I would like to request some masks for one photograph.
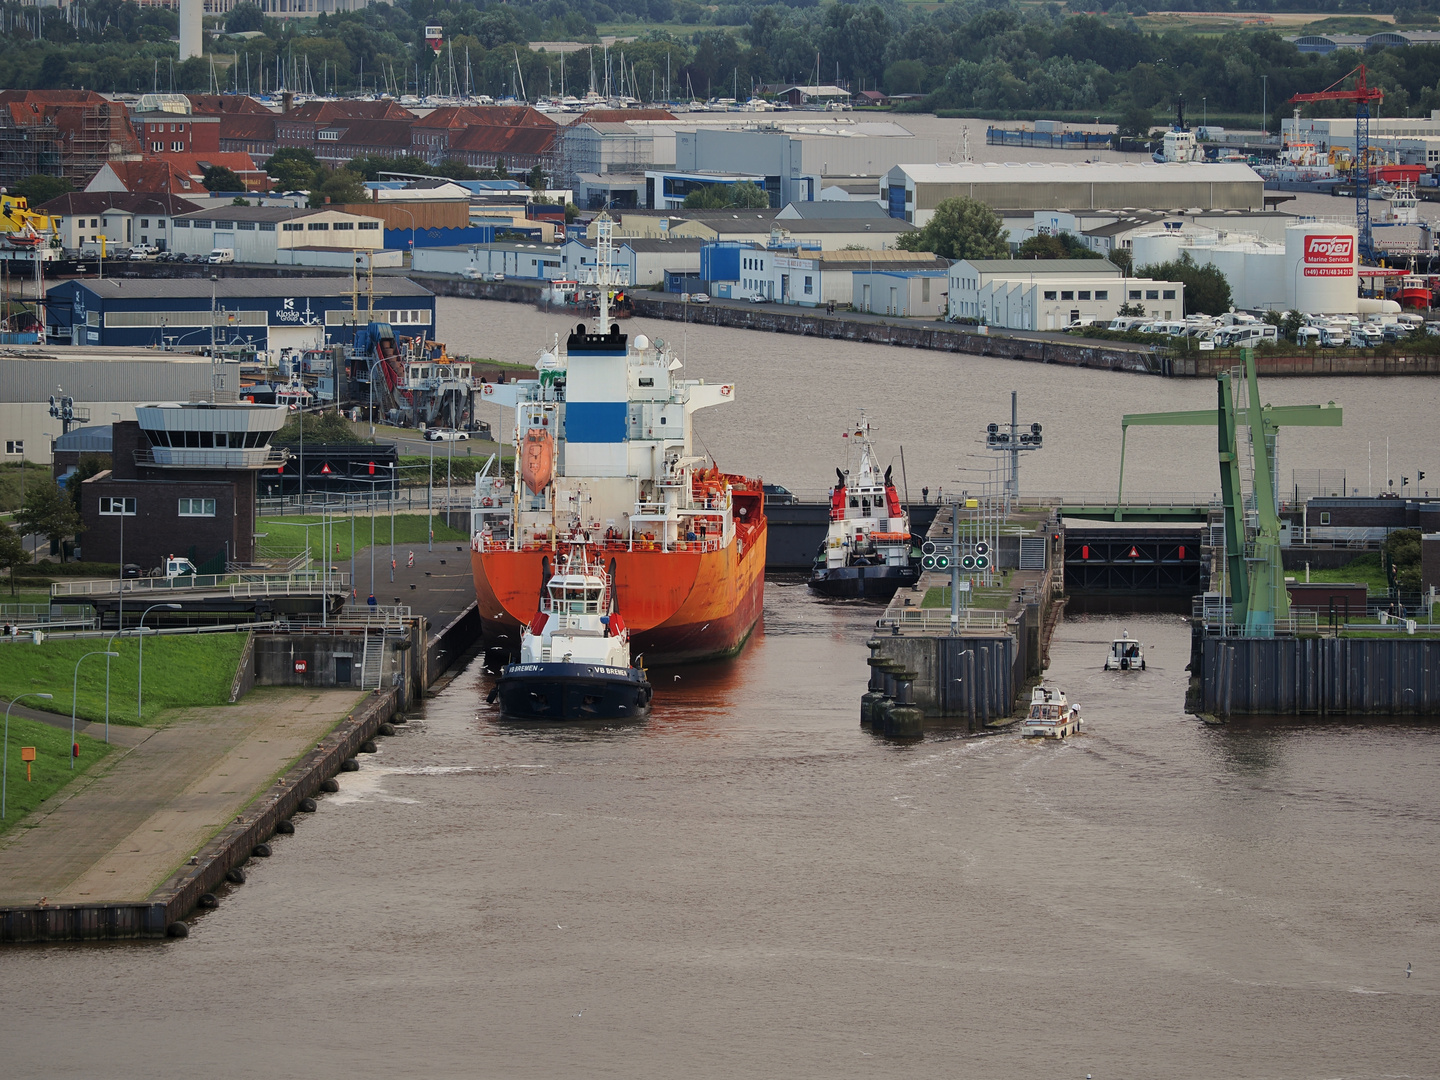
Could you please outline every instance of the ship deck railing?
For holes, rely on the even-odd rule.
[[[663,544],[658,539],[650,540],[638,536],[632,539],[590,540],[590,544],[596,551],[623,552],[643,551],[648,552],[712,552],[722,550],[726,545],[725,539],[720,537],[708,537],[703,540],[680,540]],[[507,540],[475,538],[472,542],[472,550],[479,552],[495,552],[515,550],[523,552],[548,552],[562,544],[570,544],[569,538],[559,537],[553,546],[550,540],[527,541],[516,545]]]

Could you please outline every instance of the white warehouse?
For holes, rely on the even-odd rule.
[[[1056,260],[959,260],[949,270],[949,319],[973,320],[985,325],[1017,330],[1060,330],[1079,320],[1107,321],[1119,316],[1122,305],[1140,305],[1148,319],[1167,320],[1184,319],[1184,283],[1129,277],[1107,259],[1060,259]]]
[[[329,251],[373,251],[384,247],[382,221],[378,218],[364,217],[332,209],[279,206],[227,206],[214,210],[205,210],[172,217],[170,249],[185,255],[208,255],[213,249],[233,249],[236,263],[287,264],[304,262],[301,250],[323,249]]]

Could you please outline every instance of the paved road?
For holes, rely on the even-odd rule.
[[[374,587],[377,602],[384,604],[398,603],[410,606],[414,613],[424,615],[429,622],[429,633],[433,634],[463,612],[475,599],[469,556],[468,540],[435,542],[434,551],[427,551],[425,544],[396,545],[395,581],[390,580],[390,549],[388,545],[376,548]],[[363,608],[371,586],[369,552],[357,552],[356,567],[358,608]],[[414,567],[408,565],[411,552],[414,556]]]
[[[263,687],[248,694],[243,705],[177,710],[164,729],[131,729],[141,740],[67,787],[0,842],[0,903],[115,901],[142,901],[293,761],[312,746],[364,696],[353,691]]]

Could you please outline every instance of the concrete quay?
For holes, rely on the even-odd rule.
[[[296,813],[314,809],[313,796],[393,718],[400,694],[393,688],[362,696],[350,691],[278,689],[256,691],[244,706],[183,710],[165,728],[155,729],[101,772],[57,796],[57,804],[31,816],[0,845],[0,943],[183,936],[189,931],[182,919],[222,882],[244,883],[243,864],[269,853],[260,846]]]
[[[1011,331],[853,312],[827,313],[824,309],[737,300],[713,300],[704,305],[682,303],[677,295],[639,289],[631,293],[637,316],[832,339],[1177,378],[1211,378],[1236,363],[1233,352],[1194,352],[1171,357],[1143,344],[1077,337],[1060,331]],[[1379,375],[1440,375],[1440,355],[1334,355],[1326,349],[1282,354],[1266,350],[1257,354],[1257,371],[1262,376]],[[409,277],[442,296],[535,304],[543,306],[544,283],[536,281],[484,282],[402,269],[376,272]],[[251,264],[204,265],[120,262],[110,271],[113,277],[289,277],[294,268]],[[305,276],[346,276],[341,272],[312,267]]]
[[[1051,526],[1050,510],[1012,514],[997,546],[997,569],[1010,574],[1003,590],[990,590],[978,598],[988,605],[963,608],[952,626],[950,607],[923,608],[927,592],[951,585],[950,571],[927,570],[913,589],[899,591],[876,624],[876,634],[866,643],[870,649],[871,683],[862,706],[862,724],[882,735],[913,738],[925,729],[963,728],[975,732],[1011,723],[1023,692],[1042,674],[1051,633],[1063,607],[1063,538]],[[898,691],[918,713],[920,723],[899,731],[867,706],[881,695],[892,696]],[[947,552],[950,548],[954,505],[941,510],[925,537]],[[1021,569],[1020,535],[1042,542],[1045,555],[1043,569]],[[1003,543],[1013,535],[1018,542]],[[1034,547],[1026,561],[1034,560]]]

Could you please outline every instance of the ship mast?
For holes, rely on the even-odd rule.
[[[614,263],[613,234],[614,220],[606,213],[602,212],[595,220],[596,234],[596,255],[594,272],[582,271],[582,284],[594,284],[598,291],[597,313],[595,332],[601,335],[609,334],[610,310],[609,290],[614,287],[628,288],[628,274],[619,273]]]

